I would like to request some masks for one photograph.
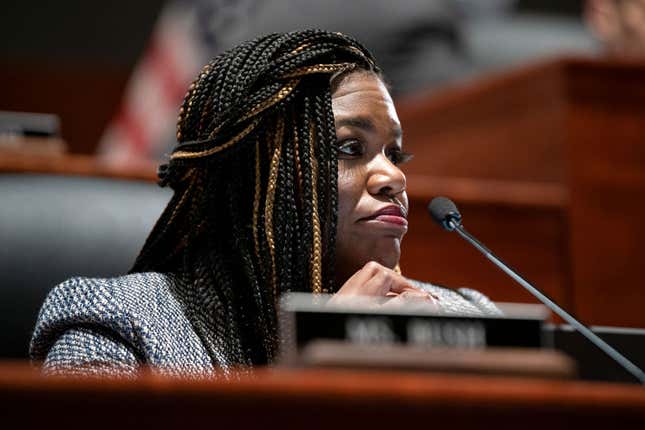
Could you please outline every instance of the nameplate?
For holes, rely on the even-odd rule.
[[[281,334],[283,350],[297,352],[314,340],[331,340],[360,345],[392,345],[401,344],[425,348],[451,348],[474,349],[511,347],[516,348],[540,348],[545,344],[542,327],[548,314],[541,305],[500,305],[505,316],[480,316],[449,314],[416,308],[382,309],[378,304],[366,303],[335,305],[328,303],[330,296],[316,296],[300,293],[292,293],[282,298],[280,309]]]

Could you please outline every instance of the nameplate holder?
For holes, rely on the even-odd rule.
[[[541,348],[550,344],[550,339],[545,338],[543,326],[548,315],[547,309],[540,305],[508,304],[498,304],[504,316],[485,316],[437,312],[428,306],[416,306],[385,309],[379,306],[379,299],[360,299],[355,302],[329,303],[331,296],[300,293],[290,293],[282,298],[280,308],[281,362],[296,362],[299,354],[313,343],[328,342],[356,346],[381,346],[386,347],[405,346],[420,350],[443,350],[449,349],[478,350],[507,348],[526,349]]]

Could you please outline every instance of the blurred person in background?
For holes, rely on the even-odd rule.
[[[262,34],[317,28],[353,34],[377,57],[384,70],[388,70],[388,81],[394,99],[422,92],[427,95],[448,84],[462,83],[489,72],[506,68],[540,57],[560,53],[591,53],[597,48],[578,16],[543,10],[520,0],[405,0],[394,3],[384,0],[328,0],[322,1],[300,0],[181,0],[168,2],[163,10],[146,52],[134,73],[126,92],[123,107],[107,129],[99,146],[99,152],[105,158],[121,164],[137,158],[160,159],[172,148],[173,129],[168,126],[181,98],[181,91],[174,91],[186,86],[200,65],[216,54]]]
[[[587,22],[594,32],[604,45],[607,53],[612,56],[627,58],[645,58],[645,0],[588,0],[586,5],[585,16]]]

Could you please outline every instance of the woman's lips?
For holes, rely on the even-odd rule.
[[[379,215],[377,216],[370,219],[372,219],[380,221],[385,222],[406,226],[408,225],[408,223],[407,219],[403,218],[402,216],[392,215]]]
[[[398,229],[403,228],[407,229],[408,222],[402,211],[400,207],[392,205],[381,209],[377,211],[371,215],[367,217],[362,218],[361,221],[371,222],[385,223],[386,226],[389,225]]]

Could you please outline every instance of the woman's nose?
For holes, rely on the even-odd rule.
[[[396,165],[391,162],[385,154],[380,154],[371,162],[368,170],[367,187],[368,192],[373,195],[377,195],[381,194],[389,196],[396,195],[402,192],[406,189],[406,178],[402,171]]]

